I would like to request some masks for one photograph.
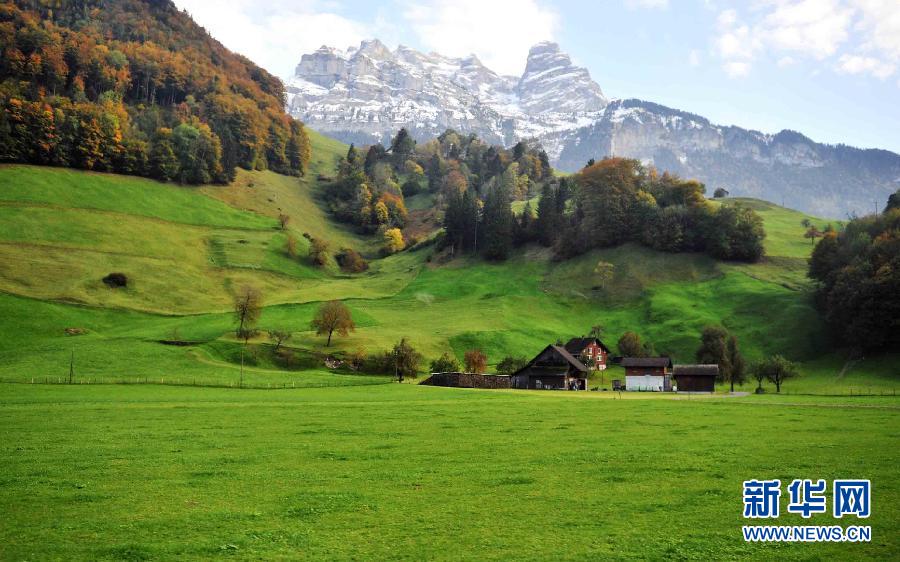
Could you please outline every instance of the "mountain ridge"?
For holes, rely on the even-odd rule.
[[[418,140],[432,139],[448,128],[508,146],[520,140],[533,140],[543,145],[553,165],[565,171],[577,171],[590,159],[613,155],[639,159],[644,163],[704,181],[710,190],[724,186],[732,195],[757,197],[835,219],[870,212],[874,203],[882,204],[900,185],[900,155],[884,150],[818,143],[795,131],[784,129],[774,134],[714,123],[700,115],[645,100],[607,98],[587,70],[574,64],[555,42],[543,42],[532,47],[521,77],[503,76],[486,67],[475,55],[455,59],[435,53],[424,54],[403,45],[392,51],[375,38],[343,51],[326,46],[303,56],[287,86],[287,111],[314,129],[346,142],[361,144],[385,143],[403,126]]]

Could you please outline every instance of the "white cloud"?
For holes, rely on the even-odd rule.
[[[331,4],[321,4],[313,0],[303,1],[277,0],[265,2],[258,2],[251,0],[219,0],[212,2],[205,0],[175,0],[176,6],[187,10],[197,22],[230,49],[244,55],[271,72],[283,78],[290,77],[302,54],[310,52],[323,45],[345,47],[358,44],[361,40],[375,35],[380,29],[368,26],[328,10]]]
[[[862,45],[863,50],[880,52],[885,57],[896,61],[900,59],[900,4],[895,0],[854,0],[853,5],[860,11],[860,18],[857,27],[864,38]]]
[[[448,56],[464,56],[474,53],[491,69],[504,74],[520,74],[523,70],[529,48],[538,42],[553,39],[559,26],[559,16],[554,10],[540,6],[535,0],[458,0],[451,3],[434,0],[424,1],[407,0],[402,15],[423,45],[427,48]]]
[[[744,76],[763,54],[774,56],[778,67],[792,66],[804,59],[820,62],[828,60],[837,71],[847,74],[867,74],[883,79],[891,75],[900,63],[900,5],[897,0],[758,0],[745,10],[746,21],[735,9],[725,9],[719,13],[716,34],[713,39],[714,50],[720,58],[724,69],[729,76]]]
[[[777,66],[781,68],[787,67],[796,64],[796,60],[790,56],[785,56],[780,58],[779,58],[777,62]]]
[[[730,61],[723,64],[723,68],[728,75],[733,78],[743,77],[748,75],[750,70],[750,65],[748,62]]]
[[[798,52],[820,60],[834,54],[842,43],[847,40],[854,11],[835,0],[811,0],[789,1],[782,0],[777,2],[774,10],[765,17],[760,29],[763,40],[774,49]]]
[[[895,65],[869,56],[851,55],[844,54],[838,60],[837,70],[842,73],[851,74],[869,74],[883,80],[891,76],[895,70]]]

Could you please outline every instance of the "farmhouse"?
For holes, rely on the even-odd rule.
[[[566,343],[564,347],[572,356],[578,358],[585,366],[594,371],[606,369],[610,350],[599,338],[594,337],[573,338]]]
[[[586,390],[587,386],[587,376],[589,369],[563,346],[557,345],[548,345],[538,355],[522,368],[511,375],[511,388],[524,389],[550,389],[563,390],[567,389]]]
[[[719,367],[715,364],[710,365],[675,365],[673,375],[676,382],[678,392],[713,392],[715,387],[715,382],[719,372]]]
[[[622,358],[622,365],[625,369],[626,377],[625,390],[630,391],[672,391],[671,375],[672,362],[669,357],[649,357],[645,358],[631,357]]]

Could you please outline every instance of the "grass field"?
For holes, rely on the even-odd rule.
[[[810,246],[800,225],[804,215],[760,201],[740,200],[762,214],[768,231],[766,260],[752,265],[717,262],[703,255],[663,254],[633,245],[601,250],[558,264],[546,248],[524,247],[501,265],[468,258],[446,262],[428,246],[377,260],[377,242],[329,219],[318,203],[344,145],[313,133],[313,163],[305,179],[245,171],[228,187],[185,188],[134,178],[29,166],[0,166],[0,555],[0,559],[449,559],[895,559],[900,558],[897,469],[899,357],[891,353],[853,358],[828,343],[805,273]],[[598,322],[612,345],[625,330],[634,330],[678,361],[691,362],[703,326],[719,322],[736,334],[749,361],[777,352],[799,362],[802,376],[787,382],[783,395],[688,397],[645,393],[472,391],[391,384],[389,378],[326,368],[323,358],[363,349],[378,354],[405,336],[429,360],[448,350],[461,359],[466,350],[480,347],[493,365],[506,355],[531,356],[550,342],[583,334]],[[775,478],[870,478],[873,482],[873,542],[866,544],[747,545],[740,536],[742,479]],[[240,378],[241,345],[233,338],[232,297],[246,283],[261,288],[266,302],[258,327],[290,331],[291,367],[278,363],[264,334],[250,342]],[[370,271],[354,275],[309,263],[304,233],[329,240],[334,251],[347,245],[372,258]],[[308,326],[320,302],[341,298],[352,311],[357,330],[328,347]],[[432,228],[431,197],[419,194],[409,202],[418,229]],[[100,279],[114,270],[128,274],[128,288],[110,290]],[[606,388],[624,372],[617,366],[591,379],[590,387]],[[610,279],[597,279],[593,272],[599,260],[613,265]],[[299,240],[297,259],[283,251],[289,234]],[[281,213],[292,217],[286,232],[277,225]],[[778,524],[801,523],[784,516]]]
[[[263,391],[161,387],[0,385],[0,424],[3,446],[0,462],[0,559],[18,559],[429,559],[865,559],[894,560],[900,557],[900,486],[897,479],[897,433],[900,416],[897,400],[863,398],[835,403],[827,398],[752,397],[745,399],[612,399],[611,395],[457,390],[393,384],[354,388]],[[839,521],[873,526],[872,543],[761,545],[742,541],[741,480],[753,478],[839,478],[870,477],[873,488],[872,517]],[[829,514],[809,520],[784,513],[776,524],[834,524]]]

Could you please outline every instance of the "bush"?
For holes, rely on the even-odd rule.
[[[496,368],[497,374],[504,375],[511,375],[523,367],[528,363],[527,359],[523,357],[506,356],[498,363]]]
[[[441,355],[441,357],[431,362],[430,366],[430,370],[432,373],[453,372],[458,372],[460,368],[459,363],[455,358],[446,352]]]
[[[314,265],[321,266],[327,265],[328,260],[328,255],[329,243],[322,239],[310,237],[309,256]]]
[[[342,270],[349,273],[360,273],[368,270],[369,266],[368,262],[357,252],[351,248],[342,248],[340,252],[336,256],[336,260]]]
[[[419,182],[413,179],[409,179],[402,185],[401,189],[404,197],[411,197],[421,192],[421,187]]]
[[[110,273],[102,279],[103,283],[107,285],[108,287],[113,288],[127,287],[128,280],[126,274],[118,272],[113,272],[115,273]]]
[[[397,228],[391,228],[386,230],[385,231],[383,237],[384,244],[382,250],[387,256],[402,251],[406,246],[401,230]]]

